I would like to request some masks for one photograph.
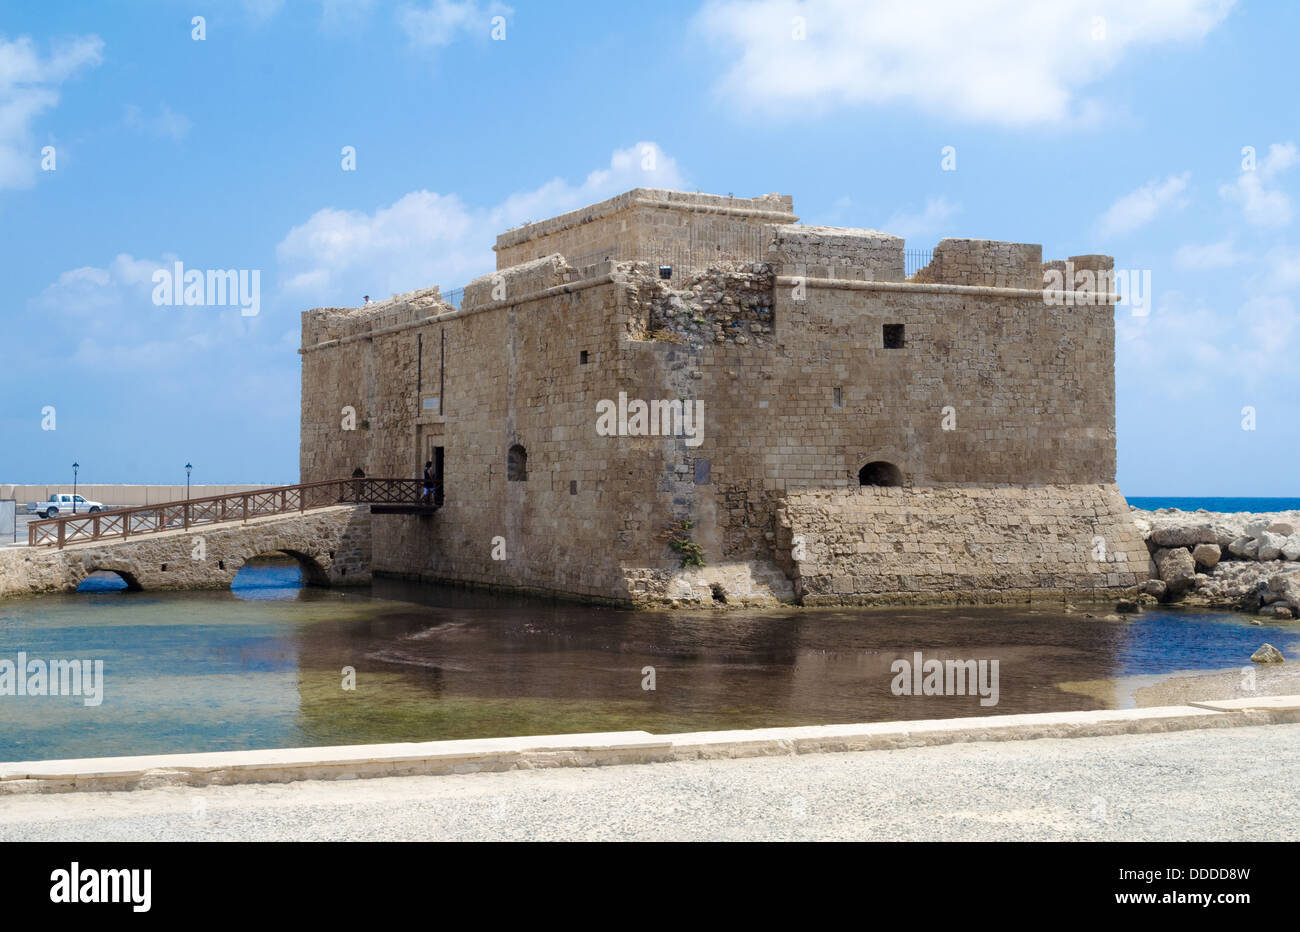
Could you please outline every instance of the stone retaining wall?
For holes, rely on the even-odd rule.
[[[939,602],[1002,602],[1089,596],[1105,599],[1131,594],[1148,576],[1148,551],[1117,487],[1111,484],[1012,488],[870,488],[791,492],[778,512],[778,553],[787,560],[804,604]]]

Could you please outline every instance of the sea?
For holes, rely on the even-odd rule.
[[[1212,512],[1235,513],[1239,512],[1260,513],[1300,510],[1300,497],[1225,497],[1203,496],[1180,497],[1172,496],[1125,496],[1130,506],[1145,510],[1154,510],[1162,508],[1171,508],[1194,512],[1200,509]]]

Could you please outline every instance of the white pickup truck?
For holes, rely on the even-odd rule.
[[[48,501],[30,503],[29,511],[47,518],[70,515],[74,513],[74,507],[76,513],[96,513],[104,509],[104,504],[97,502],[85,500],[82,496],[65,493],[51,494]]]

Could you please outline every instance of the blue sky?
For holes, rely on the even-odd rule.
[[[1117,308],[1119,483],[1127,495],[1299,495],[1300,443],[1300,223],[1300,108],[1295,50],[1300,4],[1177,0],[1064,0],[1054,3],[715,2],[624,4],[265,0],[159,3],[0,3],[0,333],[0,482],[61,482],[76,459],[84,482],[177,482],[191,460],[196,482],[295,482],[299,401],[298,312],[431,285],[457,286],[492,267],[495,233],[644,184],[741,195],[792,193],[801,222],[881,228],[925,249],[947,235],[1042,243],[1044,258],[1113,253],[1117,267],[1151,272],[1150,314]],[[152,272],[178,261],[187,268],[260,270],[260,309],[155,306]],[[356,171],[341,169],[343,146],[356,148]],[[943,147],[956,148],[956,171],[942,170]],[[205,16],[205,39],[194,40],[192,16]],[[1255,430],[1241,429],[1246,406],[1255,409]],[[494,16],[503,16],[505,39],[492,39]],[[646,146],[656,151],[653,171],[641,167]],[[42,170],[44,149],[53,146],[54,170]]]

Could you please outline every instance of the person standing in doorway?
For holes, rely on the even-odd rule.
[[[434,472],[432,461],[427,461],[423,473],[423,485],[422,500],[427,503],[436,495],[436,478]]]

